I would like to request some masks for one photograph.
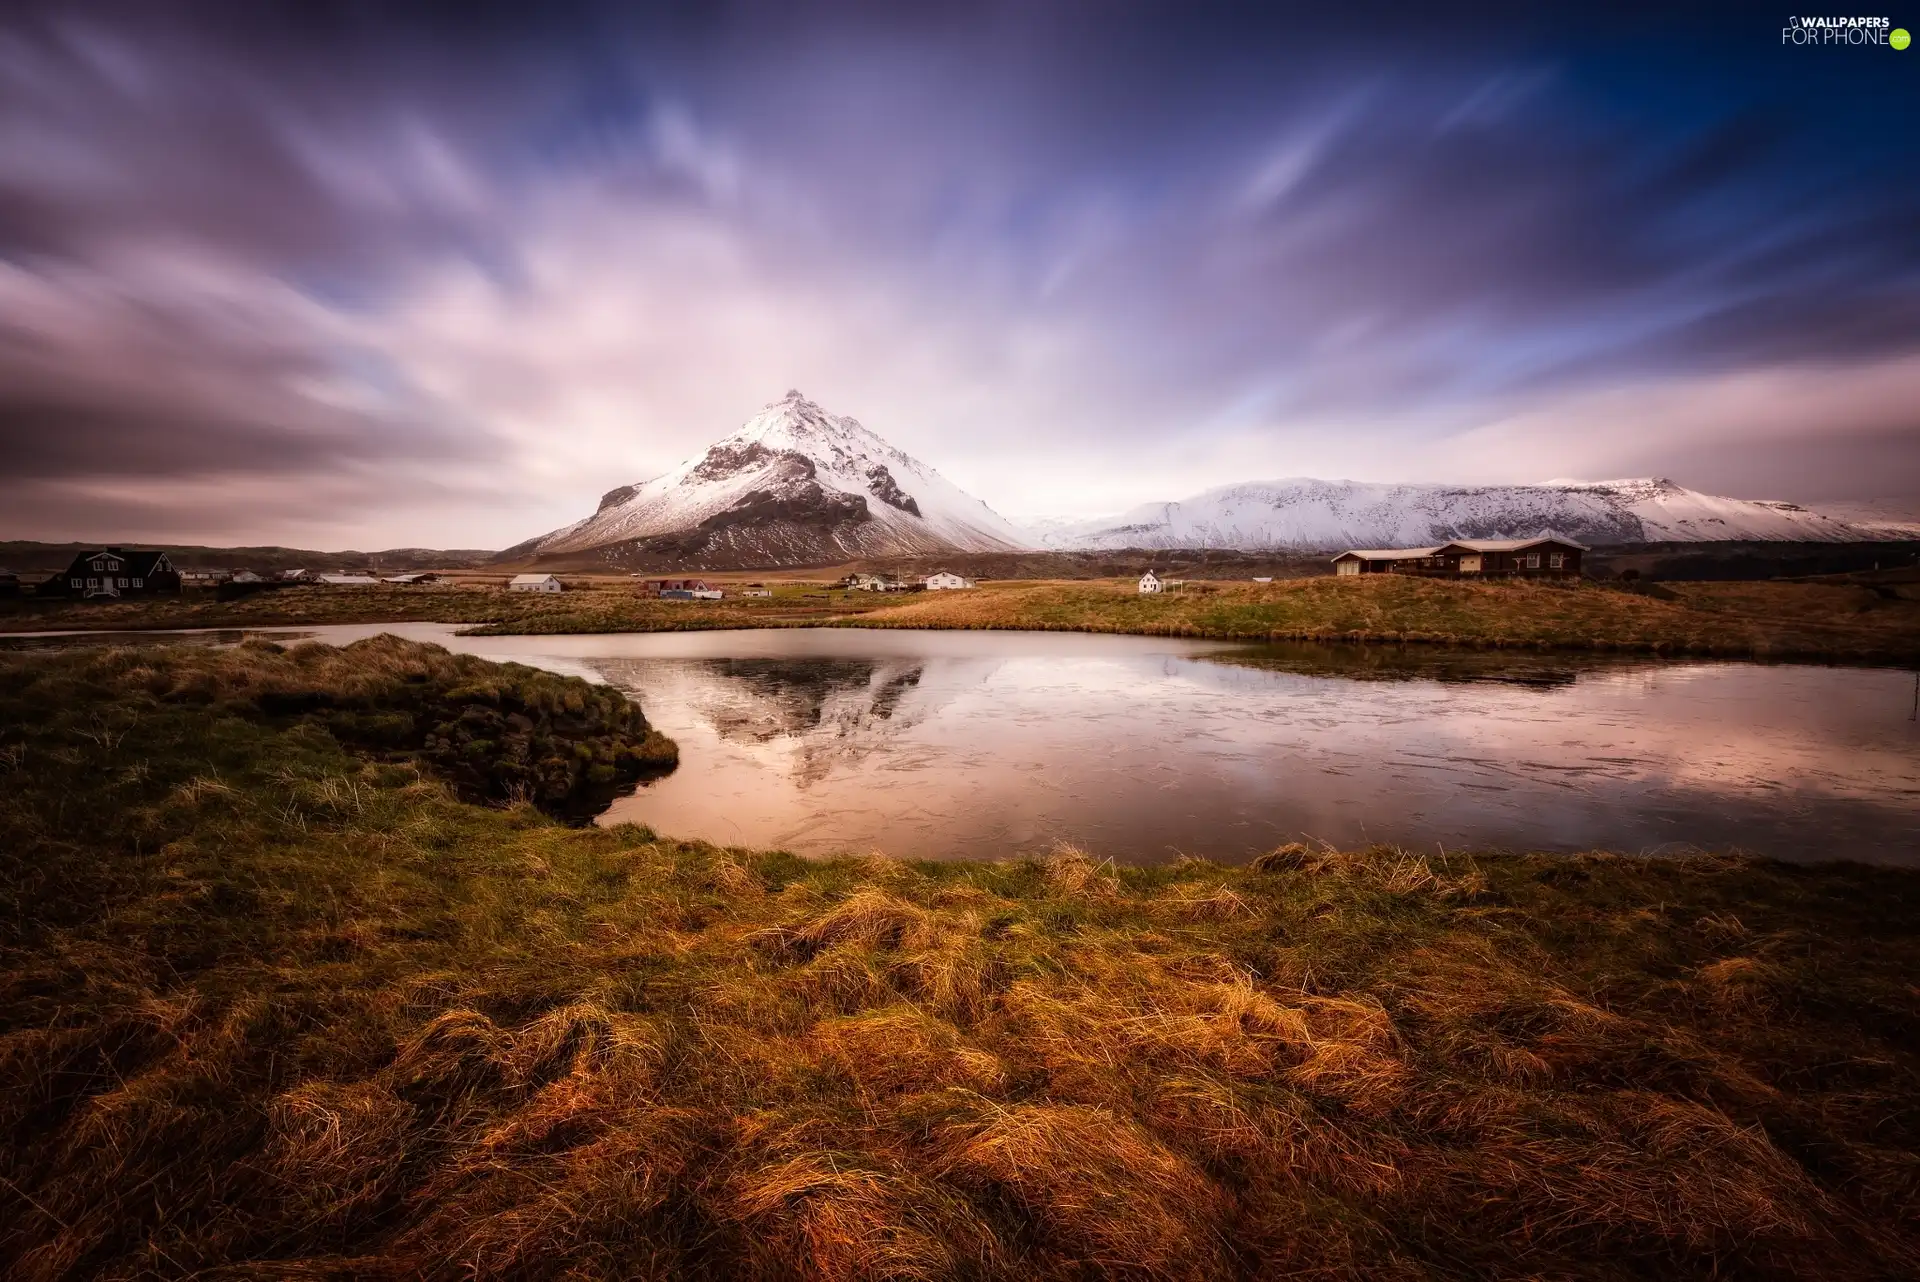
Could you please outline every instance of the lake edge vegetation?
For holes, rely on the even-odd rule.
[[[192,599],[46,607],[32,602],[10,603],[0,617],[11,628],[293,627],[333,623],[418,621],[464,624],[480,635],[568,634],[810,626],[1071,631],[1245,641],[1275,640],[1594,650],[1607,652],[1904,665],[1920,661],[1920,603],[1861,584],[1693,583],[1629,587],[1598,583],[1457,582],[1396,575],[1323,576],[1266,583],[1196,583],[1184,592],[1142,596],[1129,583],[1020,581],[985,585],[977,590],[900,595],[835,591],[824,584],[781,583],[771,597],[679,602],[643,597],[622,586],[549,595],[469,588],[292,588],[225,603]]]
[[[1854,864],[1279,849],[1236,869],[1200,860],[1122,868],[1073,849],[990,864],[908,863],[870,855],[819,861],[670,840],[638,827],[571,829],[505,794],[475,805],[469,757],[368,741],[358,720],[419,706],[415,685],[508,689],[589,708],[593,686],[382,637],[329,655],[322,646],[148,647],[0,657],[0,1273],[25,1279],[116,1277],[1380,1278],[1907,1277],[1920,1239],[1910,1213],[1920,1193],[1920,872]]]

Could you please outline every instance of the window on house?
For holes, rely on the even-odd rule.
[[[77,589],[83,587],[83,581],[79,578],[72,578],[70,581],[72,587]]]
[[[132,579],[132,587],[138,589],[143,586],[143,578],[137,577]]]
[[[1565,555],[1561,553],[1551,553],[1548,559],[1550,568],[1559,569],[1564,568],[1565,560]]]
[[[95,588],[99,586],[98,578],[89,577],[87,581],[87,588]]]
[[[92,563],[92,568],[97,571],[104,570],[104,561],[100,560],[97,560]]]
[[[1541,555],[1536,553],[1526,555],[1525,561],[1527,569],[1536,569],[1540,568],[1541,560]]]

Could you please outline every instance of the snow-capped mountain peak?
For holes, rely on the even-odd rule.
[[[710,564],[805,564],[863,556],[1017,550],[1027,545],[1020,531],[926,465],[894,447],[850,417],[832,415],[795,389],[768,405],[732,433],[661,477],[608,491],[593,516],[534,542],[534,555],[573,553],[622,545],[635,552],[677,555]]]

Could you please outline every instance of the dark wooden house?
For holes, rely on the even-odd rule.
[[[86,599],[110,599],[180,593],[181,579],[165,552],[133,550],[110,547],[77,555],[66,571],[43,583],[37,590],[38,596]]]
[[[1545,534],[1533,538],[1456,540],[1425,548],[1352,550],[1333,559],[1337,574],[1396,573],[1433,577],[1483,578],[1498,577],[1558,578],[1579,577],[1584,546],[1567,538]]]

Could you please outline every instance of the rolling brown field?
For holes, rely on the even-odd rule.
[[[932,594],[844,622],[866,627],[1045,629],[1256,640],[1273,639],[1578,648],[1756,657],[1906,662],[1920,656],[1920,602],[1884,597],[1865,587],[1775,583],[1670,585],[1648,594],[1588,583],[1463,582],[1393,575],[1322,577],[1258,584],[1196,584],[1182,592],[1141,596],[1133,583],[998,585],[986,590]]]
[[[1085,631],[1246,640],[1313,640],[1555,648],[1900,664],[1920,661],[1920,603],[1858,584],[1785,583],[1685,583],[1635,591],[1592,583],[1468,583],[1379,575],[1345,579],[1327,576],[1266,583],[1195,583],[1188,591],[1143,597],[1129,581],[1008,581],[983,584],[975,590],[904,596],[844,591],[801,580],[772,582],[772,597],[675,602],[643,597],[619,580],[583,581],[583,589],[554,595],[516,593],[475,585],[428,588],[293,588],[222,603],[203,594],[107,604],[13,602],[0,609],[0,626],[13,630],[265,627],[336,623],[422,621],[468,624],[475,633],[501,635],[811,626]]]
[[[133,648],[0,656],[0,1273],[16,1279],[215,1278],[1908,1278],[1920,1243],[1912,1213],[1920,1192],[1920,872],[1837,863],[1279,849],[1247,866],[1117,867],[1078,849],[984,864],[905,863],[869,853],[819,861],[682,842],[635,827],[567,828],[527,803],[526,779],[613,765],[644,733],[587,684],[386,638],[350,647]]]

